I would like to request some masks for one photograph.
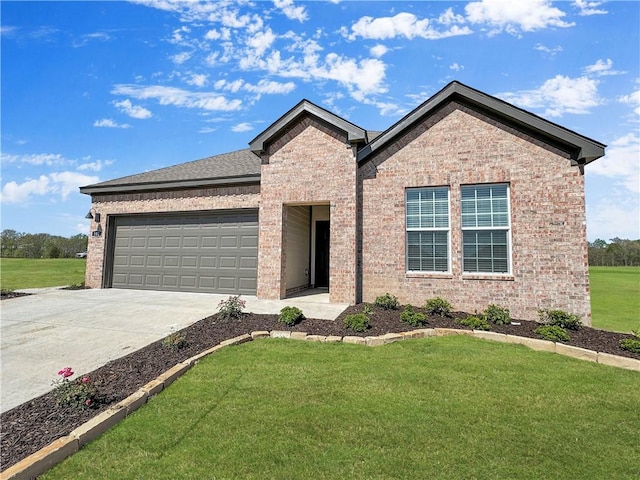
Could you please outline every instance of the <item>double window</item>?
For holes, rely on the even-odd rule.
[[[479,273],[504,274],[510,272],[510,229],[509,190],[507,184],[461,185],[460,203],[462,236],[462,267],[464,273]],[[406,231],[407,271],[424,272],[450,272],[450,196],[448,187],[430,187],[406,189]]]
[[[449,272],[449,187],[436,187],[434,188],[418,188],[406,190],[406,223],[407,271],[438,272]]]
[[[494,184],[492,185],[473,185],[461,187],[461,203],[463,254],[463,272],[494,273],[509,273],[509,236],[510,220],[507,184]]]

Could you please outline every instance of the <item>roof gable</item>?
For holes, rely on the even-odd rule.
[[[495,97],[486,94],[458,82],[453,81],[380,135],[375,138],[358,152],[358,162],[364,161],[425,117],[430,115],[442,106],[452,100],[458,99],[471,104],[519,128],[530,131],[547,139],[552,143],[564,145],[574,153],[573,160],[580,164],[585,164],[603,156],[605,145],[601,143],[586,137],[517,107]]]
[[[249,143],[251,151],[259,155],[265,150],[265,145],[277,137],[284,131],[306,114],[316,117],[345,132],[350,143],[366,142],[367,138],[367,132],[363,129],[305,99],[304,99],[282,116],[256,137]]]

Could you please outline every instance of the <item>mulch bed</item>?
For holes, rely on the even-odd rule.
[[[240,320],[224,320],[215,315],[206,318],[180,331],[186,337],[187,345],[179,350],[170,349],[158,341],[126,356],[111,362],[88,374],[105,401],[98,408],[82,410],[57,405],[55,395],[51,392],[23,404],[1,415],[0,468],[3,470],[68,433],[110,406],[122,400],[173,366],[227,339],[255,331],[285,330],[306,332],[310,334],[345,336],[376,336],[391,332],[409,331],[416,328],[400,321],[400,310],[388,311],[372,306],[371,328],[362,334],[345,329],[343,319],[346,314],[363,312],[362,305],[349,307],[336,321],[306,319],[291,328],[280,323],[275,315],[244,314]],[[584,327],[577,331],[569,331],[570,340],[567,344],[607,353],[639,359],[640,355],[621,349],[619,345],[620,339],[632,336]],[[533,330],[540,324],[529,321],[520,321],[521,325],[492,325],[493,332],[535,337]],[[467,317],[466,313],[456,312],[449,318],[429,316],[426,328],[467,328],[458,324],[455,320]],[[77,372],[76,378],[87,373]]]
[[[30,293],[11,291],[6,290],[2,290],[0,293],[0,300],[4,300],[26,296],[31,295]]]

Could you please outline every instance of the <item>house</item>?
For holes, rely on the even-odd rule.
[[[250,148],[80,188],[92,198],[91,232],[85,284],[93,288],[127,288],[257,295],[265,299],[280,299],[309,287],[327,287],[332,302],[352,303],[371,302],[386,291],[396,295],[402,303],[422,304],[434,295],[447,299],[457,309],[473,312],[493,303],[509,308],[515,318],[536,319],[538,308],[558,308],[583,316],[585,323],[591,322],[585,218],[584,166],[604,155],[605,145],[460,83],[452,82],[384,132],[370,132],[308,101],[298,103],[249,143]]]

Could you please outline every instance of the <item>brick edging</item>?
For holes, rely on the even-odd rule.
[[[437,336],[464,335],[505,343],[521,344],[534,350],[551,352],[579,359],[640,372],[640,360],[613,355],[549,341],[485,331],[444,328],[426,328],[405,332],[363,337],[355,336],[334,336],[310,335],[304,332],[296,332],[275,330],[271,331],[256,331],[229,339],[186,360],[179,363],[142,387],[125,399],[104,411],[75,429],[67,435],[56,440],[0,473],[0,480],[22,480],[31,479],[45,472],[80,449],[83,445],[96,438],[150,400],[193,366],[202,358],[209,355],[222,348],[262,338],[281,338],[328,343],[345,343],[363,345],[374,347],[409,339]]]

